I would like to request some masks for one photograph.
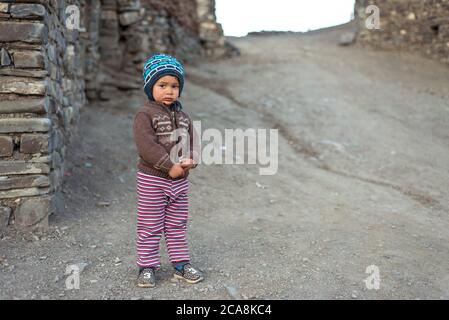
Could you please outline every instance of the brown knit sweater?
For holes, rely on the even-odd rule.
[[[193,135],[194,131],[192,122],[189,116],[183,111],[172,111],[168,106],[147,100],[143,106],[139,108],[134,118],[133,131],[134,139],[139,157],[137,166],[140,171],[147,174],[174,180],[181,179],[187,177],[189,173],[184,176],[173,179],[169,176],[168,172],[174,164],[170,158],[170,152],[174,146],[179,144],[181,139],[185,139],[185,135],[188,131],[190,138],[190,153],[188,157],[198,163],[198,158],[199,144]],[[181,137],[176,141],[171,141],[171,137],[174,130],[180,128],[181,130]]]

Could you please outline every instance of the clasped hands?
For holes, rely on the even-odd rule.
[[[185,176],[190,169],[196,164],[193,160],[194,159],[182,159],[179,163],[175,163],[169,171],[168,173],[171,178],[176,178]]]

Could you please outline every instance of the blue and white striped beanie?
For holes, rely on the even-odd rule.
[[[180,97],[184,84],[184,69],[182,65],[176,58],[166,54],[160,53],[152,55],[145,63],[143,70],[144,90],[146,94],[151,101],[154,101],[154,98],[152,94],[152,89],[157,80],[166,75],[172,75],[178,78],[179,84],[179,95]]]

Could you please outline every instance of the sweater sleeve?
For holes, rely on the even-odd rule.
[[[151,121],[149,116],[143,112],[138,112],[134,118],[133,131],[134,139],[139,156],[146,162],[151,165],[156,169],[167,173],[174,164],[170,159],[169,155],[163,146],[158,143],[156,134],[152,126]]]

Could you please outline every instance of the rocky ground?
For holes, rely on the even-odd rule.
[[[303,34],[267,35],[228,39],[242,51],[241,57],[215,62],[206,62],[187,68],[188,78],[183,97],[184,106],[194,120],[201,120],[203,132],[206,128],[276,128],[279,133],[279,165],[276,175],[261,176],[258,165],[200,165],[190,175],[190,207],[189,238],[193,263],[205,272],[205,282],[193,286],[173,281],[164,244],[162,266],[156,289],[135,288],[136,152],[132,139],[132,120],[142,97],[119,97],[112,103],[91,105],[83,109],[78,136],[70,147],[64,186],[65,210],[51,216],[49,232],[31,234],[10,229],[0,242],[0,299],[388,299],[449,299],[449,74],[447,66],[410,54],[372,50],[358,46],[342,47],[337,45],[344,27]],[[81,268],[79,289],[66,290],[66,268],[74,264]],[[371,264],[379,267],[380,289],[368,289],[364,280],[371,275],[364,272]]]

